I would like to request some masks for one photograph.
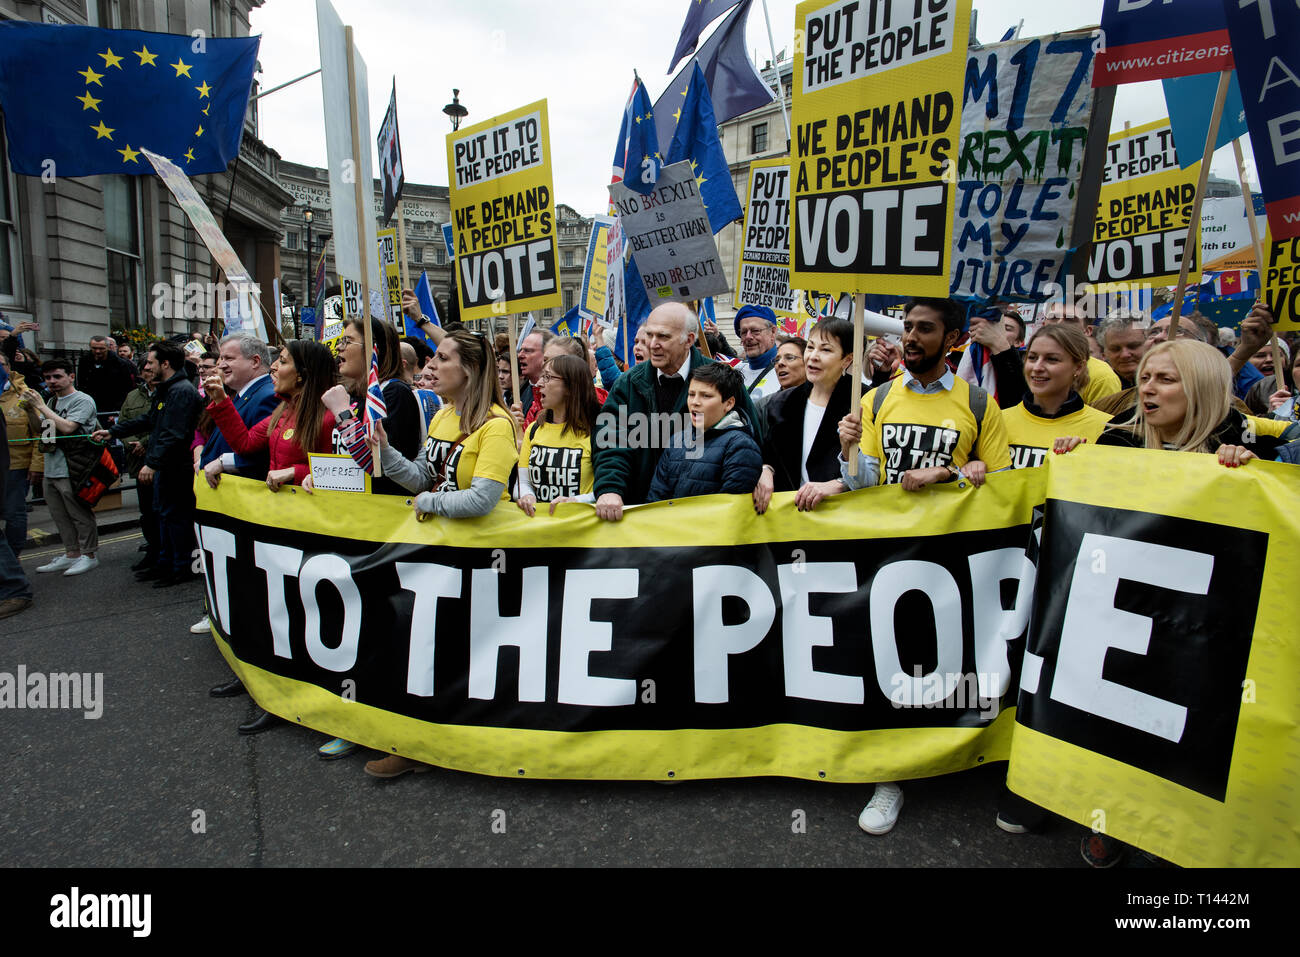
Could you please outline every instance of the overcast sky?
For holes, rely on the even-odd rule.
[[[564,0],[552,3],[521,0],[333,0],[344,23],[352,26],[370,78],[371,150],[396,76],[405,177],[412,182],[447,185],[445,138],[451,127],[442,110],[456,86],[469,113],[468,126],[539,99],[548,99],[556,198],[587,216],[605,210],[613,147],[635,67],[656,99],[666,86],[668,64],[690,0],[650,3],[627,0]],[[314,0],[268,0],[252,13],[252,31],[261,35],[262,89],[268,89],[319,67]],[[266,97],[260,104],[261,138],[289,161],[324,167],[326,157],[320,80],[314,77]],[[1066,4],[1042,0],[977,0],[979,41],[994,42],[1023,19],[1022,38],[1098,24],[1102,0]],[[1159,82],[1120,86],[1112,130],[1167,116]],[[792,46],[795,0],[768,0],[776,50]],[[771,56],[761,2],[755,1],[748,21],[748,45],[760,69]],[[1212,172],[1235,180],[1231,146],[1217,152]]]

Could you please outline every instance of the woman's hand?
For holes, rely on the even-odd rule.
[[[951,475],[951,470],[945,467],[931,467],[933,468],[912,469],[903,473],[901,484],[905,491],[918,491],[932,484],[943,481],[947,477]]]
[[[859,449],[862,437],[861,411],[859,410],[841,419],[838,429],[842,452],[846,462],[853,462]]]
[[[971,459],[961,469],[962,474],[971,481],[972,486],[976,488],[980,487],[985,483],[987,472],[987,466],[985,462],[977,459]]]
[[[768,466],[764,466],[761,471],[759,479],[752,493],[755,511],[760,515],[764,514],[769,506],[774,490],[774,473]]]
[[[203,446],[197,446],[192,450],[193,466],[194,472],[197,474],[202,471],[201,461],[203,450]],[[132,456],[136,455],[139,443],[132,441],[129,451]]]
[[[1291,394],[1287,389],[1283,388],[1270,395],[1268,401],[1270,412],[1275,411],[1283,404],[1291,399]]]
[[[204,476],[209,486],[214,490],[218,488],[223,470],[223,466],[220,458],[217,458],[206,466],[203,470]]]
[[[520,509],[531,518],[535,516],[535,511],[536,501],[535,496],[529,495],[524,495],[518,499],[517,504]]]
[[[1253,452],[1243,446],[1223,445],[1218,450],[1217,456],[1220,464],[1229,468],[1237,468],[1258,457]]]
[[[383,423],[383,420],[375,420],[372,427],[372,434],[369,440],[372,447],[372,454],[374,454],[374,450],[388,447],[389,443]]]
[[[1080,445],[1086,444],[1087,439],[1075,436],[1055,438],[1053,449],[1053,454],[1065,454],[1071,452]]]
[[[819,483],[809,482],[802,486],[795,495],[795,505],[799,511],[813,511],[825,498],[845,492],[847,488],[840,480],[836,479],[826,482]]]
[[[604,329],[599,322],[593,323],[591,333],[589,337],[589,342],[592,352],[606,345],[604,338]]]
[[[342,385],[334,385],[322,395],[322,402],[329,411],[337,417],[341,413],[350,409],[351,405],[351,397]]]
[[[525,428],[526,424],[525,418],[525,414],[520,403],[516,402],[510,406],[510,412],[515,419],[521,431]]]
[[[292,484],[295,476],[295,470],[292,467],[268,472],[266,483],[268,487],[271,491],[276,492],[285,484]]]
[[[301,487],[306,494],[314,494],[314,484],[312,475],[309,472],[304,478]]]
[[[561,497],[552,501],[549,508],[549,514],[554,516],[557,505],[576,502],[578,500],[573,497]]]
[[[227,397],[221,378],[219,374],[214,373],[204,380],[204,385],[206,396],[212,404],[216,405],[224,401]]]

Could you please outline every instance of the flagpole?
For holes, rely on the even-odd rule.
[[[369,310],[369,299],[371,278],[369,272],[370,256],[365,248],[365,225],[368,206],[364,194],[366,189],[373,188],[370,182],[363,183],[360,149],[359,113],[356,90],[354,38],[352,26],[345,26],[345,41],[351,134],[352,158],[354,171],[354,197],[360,257],[361,285],[360,323],[363,330],[365,369],[363,376],[363,403],[367,401],[369,378],[374,346]],[[383,477],[380,456],[376,454],[372,460],[374,478]],[[345,309],[347,297],[343,296]],[[361,413],[365,419],[364,405]]]
[[[1210,119],[1193,206],[1188,224],[1179,279],[1173,302],[1167,341],[1176,341],[1181,324],[1183,298],[1188,282],[1190,263],[1195,238],[1198,234],[1204,195],[1222,114],[1231,76],[1233,71],[1227,70],[1220,73],[1213,107]],[[1198,248],[1195,252],[1200,268],[1200,252]]]
[[[773,69],[775,70],[777,79],[777,96],[781,104],[782,114],[787,135],[786,151],[790,150],[792,138],[789,118],[786,106],[784,87],[781,81],[781,72],[777,62],[777,55],[775,50],[770,17],[767,0],[762,0],[762,4],[772,56]]]
[[[1233,142],[1234,156],[1236,161],[1239,182],[1245,203],[1250,234],[1255,253],[1257,274],[1262,280],[1264,257],[1263,245],[1260,237],[1254,208],[1253,199],[1246,175],[1244,158],[1239,138],[1235,138]],[[1274,361],[1275,392],[1285,385],[1281,352],[1276,331],[1272,331],[1270,344]],[[1263,285],[1261,280],[1261,294]]]
[[[853,301],[854,350],[853,358],[850,411],[860,413],[862,396],[863,338],[865,303],[865,294],[855,293]],[[858,474],[858,456],[856,452],[848,461],[848,474],[856,478]],[[866,428],[868,423],[862,422],[862,428]]]
[[[404,200],[399,200],[397,209],[398,223],[398,247],[401,264],[401,276],[403,290],[412,289],[410,285],[406,244],[406,236],[404,222]]]

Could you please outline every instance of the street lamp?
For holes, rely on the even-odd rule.
[[[459,102],[459,89],[453,88],[453,99],[452,103],[445,105],[443,111],[451,120],[453,132],[458,131],[462,119],[467,116],[469,111]]]
[[[295,325],[295,334],[297,338],[301,338],[301,309],[310,305],[314,300],[312,296],[312,278],[311,274],[312,264],[312,225],[314,217],[314,211],[309,205],[303,214],[306,225],[305,276],[304,287],[306,294],[302,307],[300,307]]]

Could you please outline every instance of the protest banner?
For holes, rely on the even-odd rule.
[[[1300,332],[1300,237],[1284,240],[1275,240],[1269,228],[1264,245],[1264,262],[1261,267],[1261,280],[1263,296],[1273,313],[1277,323],[1275,327],[1276,332]]]
[[[389,223],[401,200],[401,195],[404,185],[404,171],[402,162],[397,112],[395,78],[389,105],[381,125],[377,144],[379,161],[379,168],[383,199],[383,220],[386,227]]]
[[[1088,282],[1098,285],[1141,282],[1168,285],[1176,281],[1186,256],[1192,271],[1199,271],[1199,223],[1193,244],[1188,247],[1186,242],[1201,164],[1181,169],[1168,120],[1159,120],[1112,134],[1109,139],[1107,159],[1086,271]]]
[[[1070,469],[1053,460],[1047,471],[1046,514],[1008,778],[1010,789],[1042,807],[1183,866],[1296,866],[1300,861],[1300,832],[1294,827],[1294,769],[1300,761],[1300,700],[1294,679],[1300,646],[1294,625],[1300,606],[1295,590],[1274,584],[1295,579],[1298,492],[1291,465],[1268,463],[1231,475],[1209,455],[1158,453],[1123,459],[1105,448],[1086,447]]]
[[[791,168],[794,201],[791,285],[797,288],[947,297],[949,290],[956,157],[971,0],[933,0],[925,4],[865,4],[850,0],[807,0],[796,7],[796,32],[804,41],[795,46],[793,116],[795,139]]]
[[[1237,269],[1257,268],[1258,264],[1252,245],[1244,197],[1207,197],[1203,202],[1201,220],[1201,267],[1203,272]],[[1256,212],[1262,211],[1262,203],[1256,192]]]
[[[663,168],[653,188],[645,196],[620,183],[609,183],[608,190],[622,226],[626,245],[632,256],[652,308],[664,302],[685,302],[729,291],[706,209],[700,195],[695,174],[689,162],[683,161]]]
[[[614,217],[594,216],[592,231],[589,239],[582,283],[579,295],[579,311],[584,319],[603,318],[606,312],[608,284],[608,236]]]
[[[446,141],[461,317],[465,321],[533,310],[563,308],[558,281],[554,202],[546,100],[542,100],[449,135]]]
[[[1065,284],[1075,233],[1076,209],[1092,212],[1089,205],[1080,206],[1084,164],[1097,97],[1089,84],[1094,58],[1091,34],[1083,31],[982,46],[968,52],[957,173],[951,291],[954,297],[979,300],[1040,301],[1050,296],[1048,286]]]
[[[1300,236],[1300,53],[1297,49],[1297,39],[1300,35],[1300,7],[1293,3],[1271,3],[1263,0],[1250,4],[1226,3],[1224,9],[1235,55],[1249,130],[1270,230],[1277,239],[1284,240]]]
[[[402,317],[402,296],[403,284],[399,269],[397,231],[391,228],[377,232],[380,265],[384,281],[388,320],[400,330],[404,328]]]
[[[869,782],[935,775],[1013,757],[1012,788],[1089,826],[1092,808],[1107,808],[1107,832],[1144,847],[1150,832],[1126,825],[1128,816],[1206,814],[1148,848],[1178,863],[1300,863],[1300,837],[1284,812],[1288,779],[1275,771],[1300,757],[1297,619],[1300,595],[1262,583],[1291,580],[1300,496],[1284,465],[1260,462],[1229,471],[1209,456],[1087,446],[1038,468],[993,474],[982,489],[941,486],[925,492],[923,521],[914,494],[892,485],[834,497],[809,514],[796,511],[793,493],[777,494],[766,516],[756,515],[747,496],[710,496],[630,508],[618,527],[601,523],[587,506],[562,506],[555,516],[531,520],[505,502],[466,533],[457,523],[419,523],[401,500],[374,497],[274,496],[261,484],[228,477],[216,491],[197,483],[199,541],[218,646],[259,704],[297,724],[448,768],[505,777],[640,780],[781,775],[818,781]],[[1018,751],[1023,732],[1031,748],[1063,748],[1070,759],[1044,764]],[[1243,681],[1258,689],[1258,703],[1242,704]]]
[[[734,299],[736,306],[751,305],[768,307],[780,316],[797,319],[800,313],[795,292],[790,286],[790,217],[789,162],[787,158],[751,162],[750,178],[737,287]]]
[[[1233,52],[1229,40],[1223,0],[1103,0],[1097,59],[1092,85],[1098,87],[1229,70],[1233,68]]]

